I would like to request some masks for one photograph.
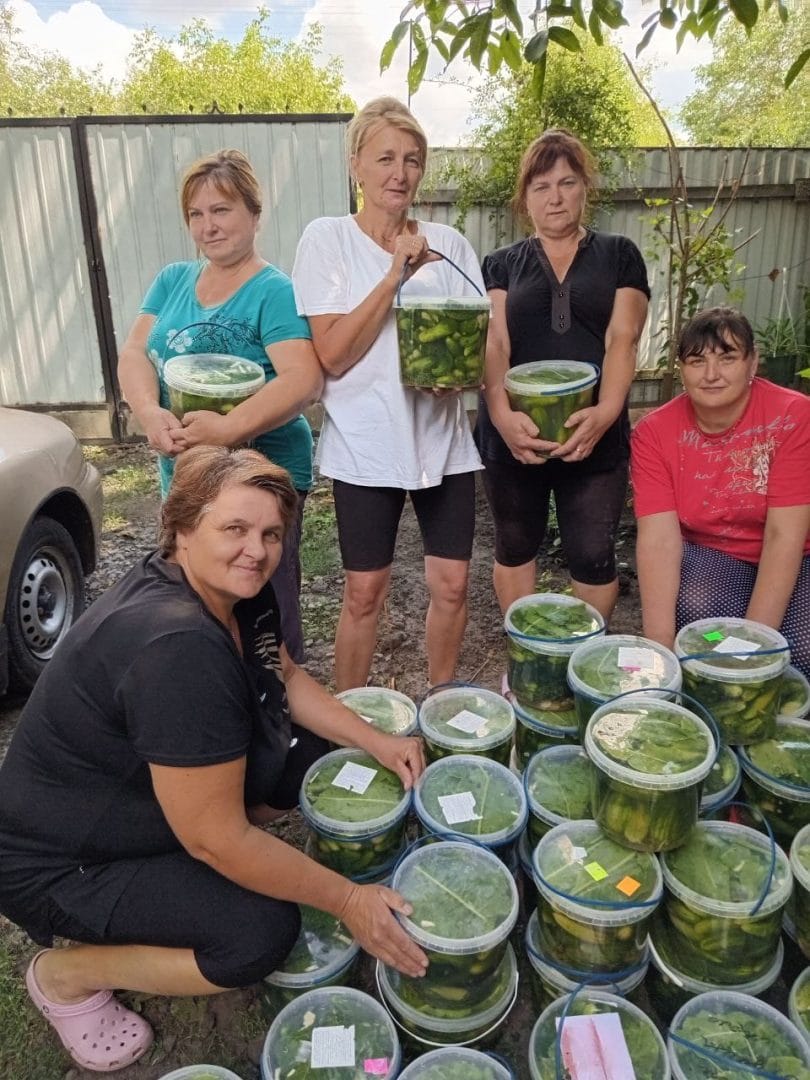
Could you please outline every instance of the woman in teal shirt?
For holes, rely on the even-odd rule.
[[[247,158],[238,150],[224,150],[197,161],[184,175],[181,190],[181,209],[200,258],[192,262],[170,264],[161,271],[151,285],[119,357],[118,374],[121,388],[150,444],[159,454],[161,490],[164,497],[171,482],[175,455],[197,444],[233,446],[248,443],[289,471],[299,495],[298,519],[285,538],[284,555],[272,580],[281,611],[283,635],[292,658],[299,663],[304,659],[298,595],[300,587],[299,540],[303,501],[312,484],[312,434],[300,410],[318,398],[323,381],[306,320],[297,316],[290,278],[263,259],[255,247],[262,206],[260,185]],[[170,412],[162,366],[173,356],[204,351],[236,355],[258,362],[265,369],[266,385],[225,416],[209,411],[188,412],[180,420]]]

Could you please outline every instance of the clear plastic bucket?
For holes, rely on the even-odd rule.
[[[500,963],[486,983],[485,994],[474,982],[463,986],[449,986],[447,995],[440,1004],[426,998],[422,979],[411,979],[377,961],[376,969],[377,983],[381,999],[393,1019],[416,1046],[466,1045],[482,1041],[496,1032],[515,1002],[518,988],[518,969],[513,947],[508,944]]]
[[[595,768],[593,795],[593,816],[605,832],[620,844],[643,851],[666,851],[683,844],[697,820],[701,785],[711,769],[716,755],[715,739],[707,724],[689,709],[670,701],[639,693],[621,697],[598,708],[593,714],[586,730],[584,747]]]
[[[420,731],[425,742],[428,762],[432,762],[451,754],[480,754],[508,766],[515,725],[515,715],[512,706],[502,695],[480,687],[469,685],[459,685],[436,689],[423,700],[418,713]]]
[[[654,641],[634,635],[606,635],[582,643],[576,647],[569,660],[567,672],[568,682],[573,692],[580,738],[584,738],[587,724],[595,709],[617,695],[636,690],[660,687],[664,691],[677,691],[681,689],[682,677],[680,663],[672,651]]]
[[[810,682],[796,667],[788,666],[784,671],[778,710],[778,715],[804,718],[810,715]]]
[[[789,663],[787,640],[778,632],[763,624],[745,619],[701,619],[686,625],[676,635],[675,650],[683,665],[683,689],[710,711],[719,729],[722,741],[731,745],[750,744],[773,736],[778,711],[784,672]]]
[[[400,379],[403,385],[426,388],[479,388],[483,381],[486,341],[491,303],[488,297],[441,297],[401,296],[395,309],[399,356]]]
[[[216,1065],[198,1064],[185,1066],[161,1076],[158,1080],[242,1080],[237,1074],[228,1069]]]
[[[662,896],[662,879],[660,866],[654,855],[622,847],[605,835],[594,821],[570,821],[555,827],[540,840],[533,854],[534,879],[538,892],[539,938],[542,952],[563,971],[612,974],[633,970],[644,961],[650,919]]]
[[[806,967],[794,981],[791,987],[788,1002],[788,1010],[790,1018],[807,1042],[810,1043],[810,967]]]
[[[537,902],[537,893],[533,873],[533,846],[529,840],[528,830],[525,830],[518,842],[517,846],[518,864],[520,871],[521,892],[524,916],[527,916],[535,910]]]
[[[266,380],[265,373],[261,365],[241,357],[219,354],[202,353],[177,356],[166,361],[163,367],[163,378],[167,387],[171,411],[180,419],[187,411],[204,410],[226,414],[262,388]]]
[[[516,719],[514,746],[516,763],[520,771],[524,770],[532,756],[540,750],[554,746],[577,744],[579,739],[576,717],[572,698],[560,703],[560,707],[544,710],[525,708],[516,703],[514,707]]]
[[[412,794],[405,790],[398,776],[383,767],[367,752],[354,748],[343,748],[328,753],[313,763],[303,778],[300,796],[300,809],[310,828],[311,854],[318,862],[352,879],[364,879],[383,874],[391,868],[402,849],[407,815]]]
[[[550,747],[539,751],[529,761],[524,772],[523,779],[529,809],[528,832],[529,842],[533,846],[552,828],[566,821],[573,820],[592,819],[591,798],[593,778],[593,767],[585,751],[580,746],[565,745]]]
[[[744,1068],[748,1065],[759,1070],[759,1076],[798,1076],[804,1074],[797,1070],[810,1068],[810,1047],[790,1020],[771,1006],[751,996],[726,990],[718,990],[698,995],[684,1005],[673,1019],[667,1042],[668,1051],[674,1080],[704,1080],[708,1076],[734,1076],[739,1070],[740,1080],[752,1079],[752,1073]],[[697,1048],[693,1049],[676,1040],[686,1040]],[[776,1069],[768,1066],[770,1061],[776,1061]],[[707,1071],[713,1061],[713,1073]]]
[[[534,1025],[529,1042],[529,1069],[532,1080],[557,1080],[556,1047],[560,1022],[564,1030],[563,1012],[567,1009],[566,1018],[601,1013],[618,1013],[636,1080],[669,1080],[671,1074],[664,1042],[651,1019],[639,1008],[625,998],[600,990],[584,987],[570,1002],[570,997],[560,997],[545,1009]]]
[[[699,812],[700,816],[708,816],[723,808],[726,804],[734,799],[740,785],[741,769],[739,758],[733,749],[727,746],[721,746],[714,764],[702,785]]]
[[[374,1062],[374,1075],[390,1080],[398,1075],[401,1061],[400,1045],[396,1029],[386,1009],[370,995],[349,987],[325,987],[302,994],[282,1010],[273,1022],[266,1036],[260,1062],[262,1080],[275,1080],[296,1075],[295,1068],[303,1062],[313,1074],[328,1077],[357,1075],[361,1071],[370,1072],[368,1063]]]
[[[787,856],[766,836],[746,826],[727,822],[703,820],[696,825],[685,845],[660,857],[666,888],[664,902],[655,918],[654,935],[667,955],[678,958],[678,971],[716,986],[737,985],[761,978],[772,966],[779,943],[783,911],[794,885]]]
[[[414,735],[418,728],[416,704],[406,695],[395,690],[384,687],[366,686],[343,691],[335,695],[337,699],[371,725],[385,733],[406,736]]]
[[[798,944],[804,956],[810,960],[810,825],[802,828],[795,837],[790,848],[790,864],[795,884],[795,888],[790,907],[792,930],[791,935]]]
[[[810,822],[810,722],[795,718],[778,718],[773,738],[747,747],[740,747],[738,752],[743,774],[742,783],[747,801],[757,806],[770,825],[778,842],[787,850],[798,831]]]
[[[469,755],[454,755],[439,760],[428,766],[417,782],[414,792],[414,809],[424,832],[437,835],[456,834],[469,835],[479,843],[497,851],[515,842],[525,827],[528,813],[525,793],[520,778],[503,765],[485,757]]]
[[[469,1047],[455,1046],[448,1046],[424,1053],[404,1069],[400,1075],[399,1080],[469,1080],[473,1077],[477,1080],[514,1080],[514,1073],[506,1064],[485,1053]]]
[[[539,428],[539,438],[564,444],[572,432],[564,426],[573,413],[592,404],[593,390],[600,372],[594,363],[563,360],[549,360],[521,364],[509,369],[504,378],[504,385],[512,408],[529,416]]]
[[[567,680],[567,669],[570,656],[576,647],[589,638],[604,635],[605,623],[599,612],[589,604],[565,594],[540,593],[518,598],[506,611],[504,624],[507,635],[508,678],[510,689],[520,707],[533,710],[570,709],[575,706]]]

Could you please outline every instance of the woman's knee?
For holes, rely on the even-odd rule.
[[[358,621],[379,615],[387,596],[390,578],[390,567],[379,571],[359,572],[347,572],[344,591],[344,608],[351,618]]]
[[[246,986],[259,982],[282,965],[295,944],[301,929],[301,914],[297,904],[257,897],[260,901],[266,899],[263,911],[261,902],[249,917],[223,918],[224,930],[231,930],[210,947],[194,950],[197,963],[203,976],[215,985],[228,989]]]
[[[426,557],[426,580],[431,602],[445,608],[457,610],[464,606],[467,598],[469,573],[469,563],[458,560],[451,560]]]

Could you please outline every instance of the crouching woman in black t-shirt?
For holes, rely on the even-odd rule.
[[[135,1061],[153,1041],[150,1025],[111,996],[114,988],[169,995],[207,994],[259,981],[284,961],[300,930],[299,902],[338,916],[365,949],[409,975],[423,974],[427,960],[392,915],[410,908],[397,893],[378,885],[355,885],[258,827],[295,804],[304,770],[331,742],[362,747],[411,786],[424,767],[420,740],[384,735],[345,708],[289,659],[279,635],[279,616],[269,579],[279,561],[285,531],[295,512],[296,495],[287,473],[254,451],[199,446],[180,456],[171,490],[163,508],[159,551],[148,556],[84,614],[55,653],[23,712],[0,773],[0,910],[44,947],[57,935],[81,944],[39,952],[25,975],[29,994],[79,1066],[107,1072]]]

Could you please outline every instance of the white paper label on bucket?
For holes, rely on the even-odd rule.
[[[717,643],[713,651],[728,654],[746,654],[756,652],[761,648],[761,644],[732,636],[730,636]]]
[[[374,718],[368,716],[361,713],[359,716],[363,720],[368,724],[374,724],[375,722]]]
[[[449,825],[476,820],[480,820],[480,816],[475,811],[475,797],[471,791],[437,796],[446,822]]]
[[[378,770],[352,762],[346,762],[332,781],[332,785],[355,793],[364,794],[376,775]]]
[[[636,1076],[618,1012],[607,1012],[597,1014],[566,1017],[560,1042],[563,1063],[572,1080],[593,1080],[597,1077],[604,1080],[635,1080]],[[556,1025],[559,1030],[561,1018],[556,1018]]]
[[[482,737],[486,734],[487,723],[487,719],[476,714],[470,710],[464,709],[447,722],[447,726],[454,728],[465,733]]]
[[[654,650],[640,647],[619,647],[617,666],[622,669],[636,671],[651,671],[660,675],[663,665],[660,657]]]
[[[327,1026],[313,1028],[311,1042],[311,1057],[310,1064],[311,1068],[339,1068],[355,1066],[355,1026],[348,1027],[340,1026]]]

